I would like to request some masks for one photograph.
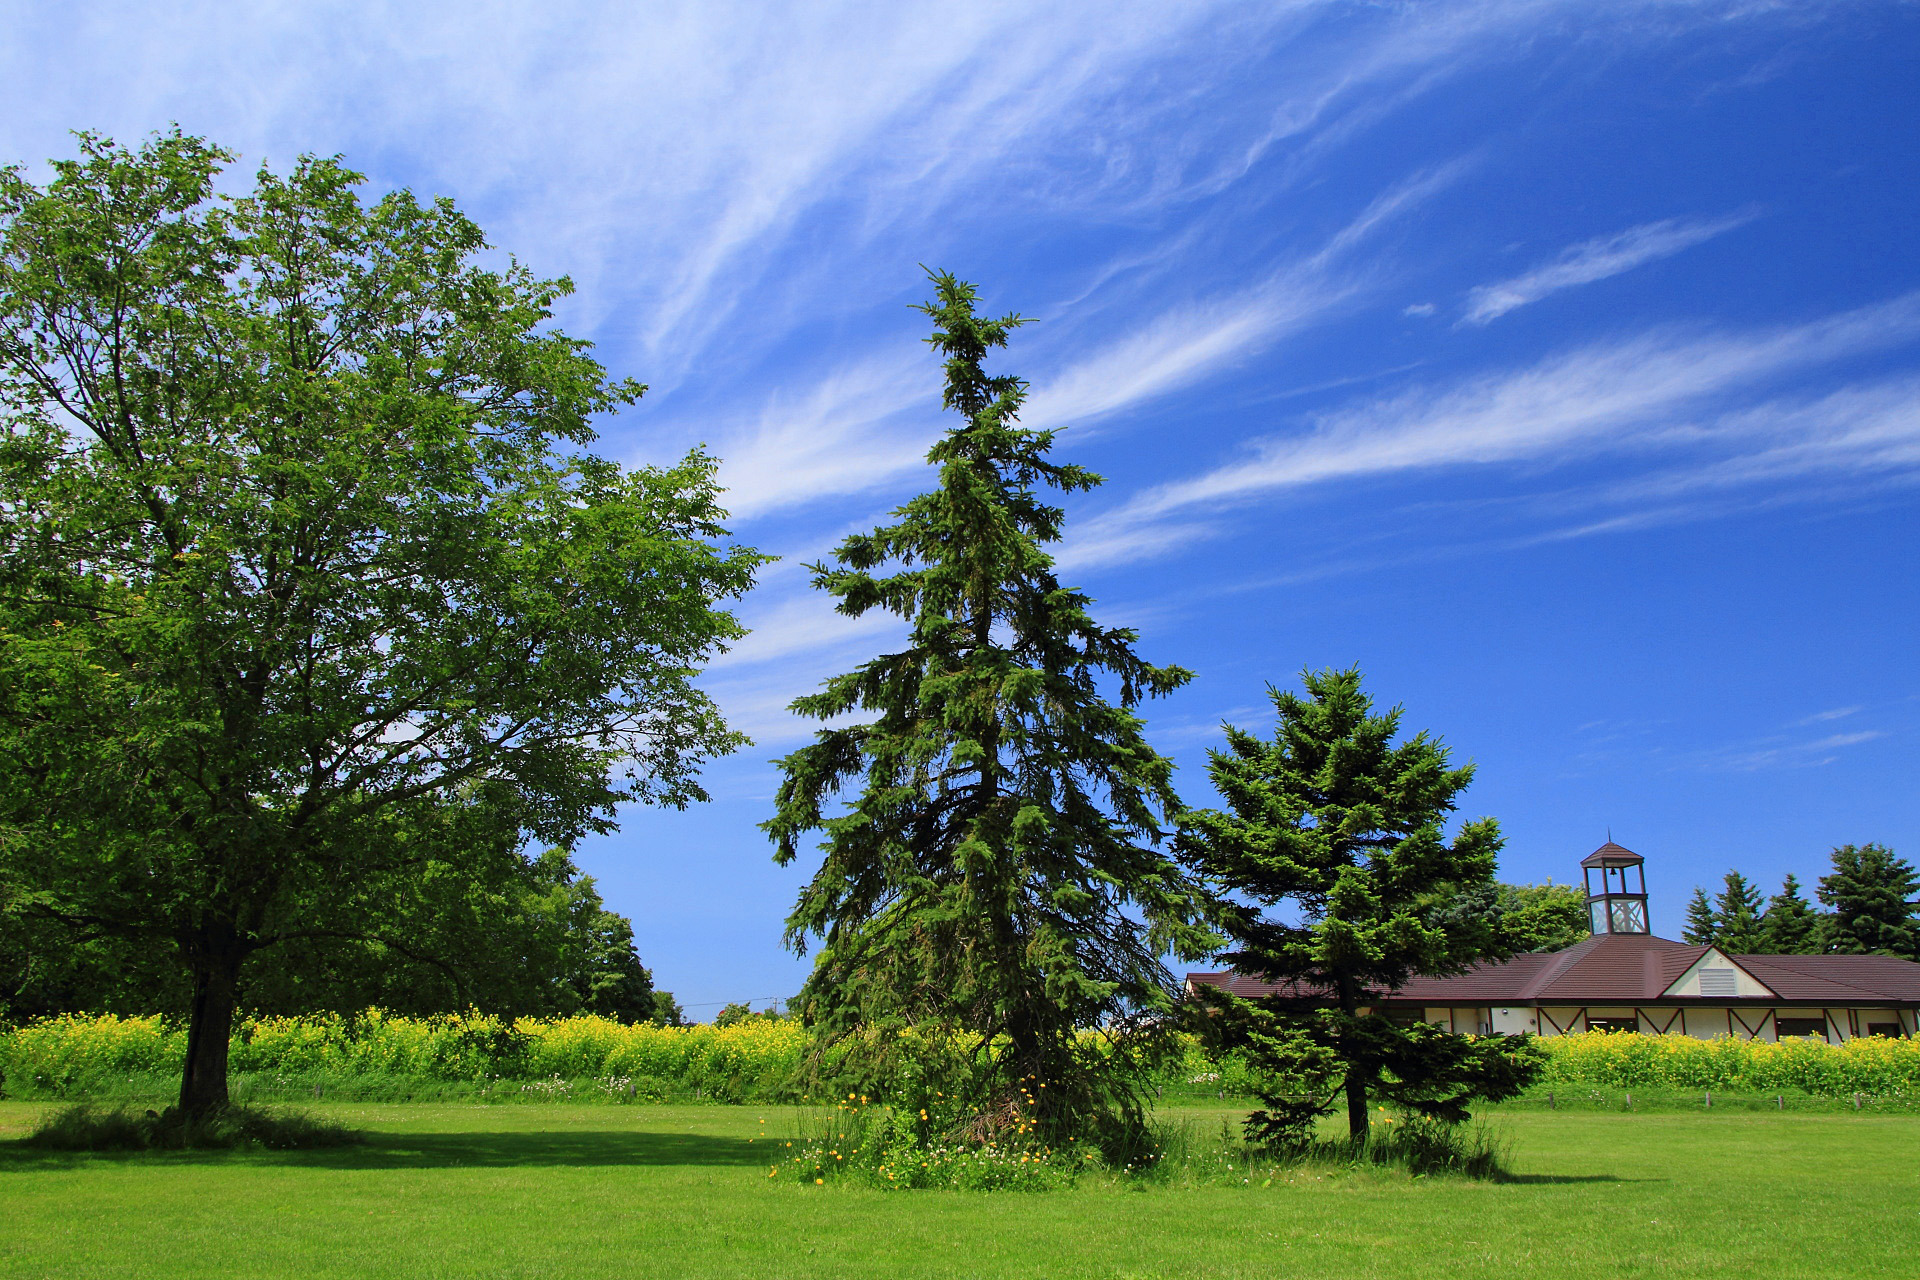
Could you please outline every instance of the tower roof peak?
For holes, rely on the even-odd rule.
[[[1580,862],[1583,868],[1636,866],[1644,863],[1644,857],[1609,840]]]

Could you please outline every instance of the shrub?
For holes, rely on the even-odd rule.
[[[1453,1124],[1416,1114],[1394,1115],[1383,1110],[1370,1120],[1368,1141],[1361,1147],[1345,1137],[1317,1140],[1298,1153],[1296,1161],[1303,1164],[1366,1165],[1400,1169],[1417,1176],[1450,1175],[1498,1181],[1507,1179],[1508,1144],[1483,1124]]]
[[[1032,1142],[974,1138],[967,1135],[968,1118],[961,1109],[939,1110],[940,1097],[932,1108],[875,1103],[867,1096],[852,1094],[828,1108],[802,1114],[795,1136],[784,1145],[782,1158],[769,1168],[768,1177],[817,1184],[848,1181],[883,1189],[1046,1190],[1068,1185],[1097,1164],[1098,1152],[1080,1145],[1057,1150],[1041,1143],[1031,1122],[1017,1129]]]

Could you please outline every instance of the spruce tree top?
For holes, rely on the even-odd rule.
[[[1443,826],[1473,774],[1472,765],[1452,769],[1445,746],[1422,732],[1396,745],[1401,709],[1376,713],[1356,669],[1303,672],[1306,697],[1271,688],[1279,723],[1271,741],[1227,725],[1227,748],[1211,752],[1210,775],[1227,803],[1227,811],[1198,810],[1182,816],[1180,844],[1211,881],[1262,907],[1290,901],[1299,913],[1295,920],[1241,907],[1227,925],[1241,948],[1223,957],[1241,972],[1335,993],[1348,1005],[1370,989],[1395,989],[1414,973],[1451,973],[1502,949],[1483,923],[1457,920],[1431,910],[1435,899],[1490,884],[1502,839],[1492,818],[1466,822],[1449,844]]]
[[[929,342],[945,361],[943,403],[962,417],[928,452],[938,483],[897,510],[897,522],[846,539],[813,579],[849,618],[882,608],[911,622],[907,645],[831,679],[792,709],[823,720],[864,713],[865,722],[819,730],[814,742],[785,758],[776,816],[765,825],[783,865],[798,856],[805,833],[824,832],[824,862],[788,919],[788,944],[803,951],[811,934],[824,944],[805,997],[809,1016],[845,1025],[892,1017],[934,1020],[985,1034],[1004,1033],[1045,1079],[1050,1055],[1069,1053],[1072,1030],[1171,1002],[1173,983],[1159,956],[1204,953],[1211,938],[1198,924],[1201,897],[1175,862],[1153,847],[1177,807],[1169,762],[1145,741],[1136,705],[1187,683],[1189,671],[1146,663],[1134,651],[1135,631],[1097,625],[1087,596],[1059,584],[1047,546],[1059,539],[1064,515],[1036,490],[1085,491],[1101,482],[1094,473],[1049,459],[1055,433],[1018,425],[1026,384],[1014,376],[986,374],[982,362],[1024,319],[975,315],[976,289],[947,273],[930,273],[937,297],[922,308],[937,324]],[[846,811],[830,816],[826,805],[857,785]]]

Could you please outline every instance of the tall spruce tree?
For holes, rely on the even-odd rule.
[[[1762,921],[1763,951],[1772,954],[1809,954],[1819,951],[1817,936],[1819,917],[1805,898],[1796,877],[1790,872],[1785,877],[1781,891],[1770,898]]]
[[[1064,512],[1041,501],[1036,489],[1089,490],[1100,477],[1049,458],[1055,435],[1016,423],[1027,384],[983,371],[983,361],[1024,319],[977,317],[975,288],[946,273],[930,273],[937,297],[922,308],[937,325],[929,342],[945,359],[944,405],[962,418],[929,450],[938,485],[897,510],[897,522],[844,540],[832,566],[813,564],[814,581],[849,618],[884,609],[911,622],[906,648],[879,656],[792,704],[795,712],[824,720],[865,715],[864,722],[827,728],[782,761],[776,816],[765,824],[783,866],[802,854],[806,834],[823,832],[824,861],[788,918],[787,943],[802,953],[813,935],[823,944],[798,1004],[832,1044],[909,1026],[981,1037],[970,1092],[976,1134],[1029,1121],[1047,1139],[1138,1126],[1142,1102],[1118,1055],[1099,1051],[1082,1033],[1174,1006],[1174,981],[1160,957],[1205,954],[1218,940],[1203,926],[1205,897],[1157,843],[1177,806],[1169,761],[1147,745],[1135,706],[1187,683],[1188,670],[1148,664],[1135,654],[1136,632],[1095,624],[1087,595],[1060,586],[1046,548],[1060,538]],[[857,787],[845,811],[829,814],[833,799]]]
[[[1502,840],[1493,818],[1465,822],[1450,843],[1443,826],[1473,774],[1472,765],[1451,769],[1445,745],[1421,732],[1396,745],[1401,711],[1375,712],[1356,669],[1302,673],[1307,697],[1272,689],[1279,722],[1273,741],[1228,726],[1226,749],[1210,752],[1210,774],[1228,809],[1190,811],[1181,818],[1178,846],[1207,883],[1240,904],[1223,909],[1236,948],[1223,956],[1237,971],[1277,985],[1272,995],[1251,1001],[1209,988],[1203,995],[1212,1008],[1202,1025],[1243,1046],[1270,1080],[1246,1126],[1249,1138],[1266,1145],[1297,1146],[1344,1093],[1351,1140],[1360,1145],[1368,1137],[1370,1096],[1445,1121],[1464,1119],[1469,1101],[1512,1097],[1537,1071],[1537,1059],[1524,1037],[1458,1035],[1424,1022],[1401,1026],[1379,1012],[1376,1004],[1415,974],[1457,974],[1477,960],[1511,954],[1488,912],[1433,911],[1433,897],[1487,894]]]
[[[1841,954],[1886,954],[1920,961],[1920,903],[1913,900],[1920,883],[1912,864],[1895,856],[1892,850],[1875,842],[1862,846],[1846,845],[1832,850],[1832,873],[1820,878],[1816,892],[1821,902],[1832,908],[1832,916],[1822,922],[1824,950]]]
[[[1724,878],[1722,892],[1716,896],[1715,909],[1718,925],[1715,944],[1728,953],[1743,954],[1757,952],[1764,942],[1761,924],[1762,895],[1739,871],[1729,871]]]
[[[1692,945],[1714,945],[1720,934],[1720,923],[1713,904],[1704,889],[1697,887],[1688,905],[1683,940]]]

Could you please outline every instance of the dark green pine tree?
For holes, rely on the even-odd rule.
[[[1720,923],[1712,902],[1702,888],[1697,887],[1688,905],[1683,940],[1692,945],[1714,945],[1720,936]]]
[[[1399,1026],[1373,1007],[1415,974],[1444,975],[1510,952],[1487,912],[1434,911],[1434,898],[1485,897],[1491,890],[1501,835],[1490,817],[1464,823],[1450,843],[1443,829],[1474,769],[1450,767],[1445,745],[1421,732],[1396,745],[1401,711],[1376,714],[1356,669],[1302,673],[1307,697],[1272,689],[1279,722],[1272,742],[1229,725],[1226,749],[1210,753],[1210,776],[1228,808],[1184,813],[1177,845],[1206,882],[1237,904],[1223,909],[1235,948],[1223,957],[1238,972],[1277,984],[1276,993],[1251,1001],[1209,988],[1202,996],[1212,1008],[1200,1024],[1245,1049],[1269,1080],[1247,1125],[1248,1138],[1267,1146],[1298,1146],[1344,1094],[1350,1137],[1357,1145],[1367,1139],[1370,1097],[1449,1122],[1465,1119],[1467,1102],[1513,1096],[1537,1071],[1537,1058],[1522,1037],[1458,1035],[1424,1022]]]
[[[1715,914],[1718,924],[1717,947],[1731,954],[1746,954],[1759,951],[1764,942],[1761,918],[1763,903],[1761,893],[1739,871],[1729,871],[1724,878],[1723,889],[1715,900]]]
[[[824,861],[788,919],[787,942],[802,953],[813,935],[823,944],[798,1004],[832,1044],[884,1043],[894,1028],[973,1033],[993,1047],[969,1084],[976,1135],[1025,1113],[1049,1139],[1138,1127],[1142,1101],[1123,1052],[1105,1052],[1084,1033],[1145,1023],[1174,1006],[1177,990],[1161,956],[1207,954],[1219,941],[1204,925],[1206,896],[1157,845],[1177,806],[1169,761],[1146,743],[1136,705],[1186,684],[1192,673],[1138,658],[1135,631],[1097,625],[1087,596],[1058,583],[1047,547],[1060,539],[1064,513],[1035,492],[1089,490],[1100,477],[1049,458],[1054,433],[1018,425],[1026,383],[981,367],[1023,318],[975,316],[976,289],[946,273],[931,273],[937,299],[922,308],[937,324],[929,343],[945,358],[944,405],[962,418],[929,451],[938,485],[897,510],[897,523],[845,539],[832,566],[813,565],[814,581],[849,618],[884,609],[911,622],[906,648],[879,656],[792,704],[795,712],[824,720],[864,716],[862,722],[828,728],[782,761],[776,816],[765,824],[784,866],[802,853],[808,832],[824,832]],[[855,790],[843,811],[828,812],[836,797]]]
[[[1832,915],[1822,922],[1824,951],[1841,954],[1886,954],[1920,961],[1920,904],[1913,899],[1920,884],[1914,866],[1877,842],[1862,846],[1846,845],[1832,851],[1832,873],[1819,879],[1817,898],[1832,909]]]
[[[1803,895],[1796,877],[1789,872],[1785,878],[1780,892],[1770,898],[1762,921],[1763,951],[1772,954],[1809,954],[1819,951],[1817,936],[1819,917]]]

